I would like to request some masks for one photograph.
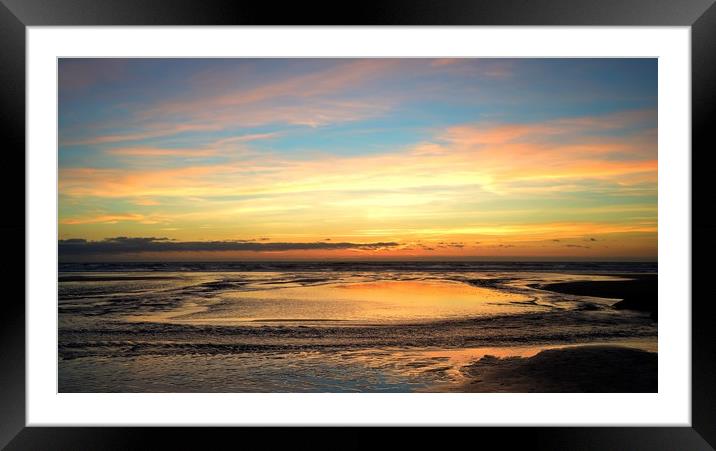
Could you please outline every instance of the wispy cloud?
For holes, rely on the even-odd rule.
[[[221,147],[229,144],[250,142],[269,139],[278,137],[281,134],[277,132],[273,132],[271,133],[264,133],[246,134],[242,135],[234,136],[227,138],[220,139],[214,142],[211,146],[217,147]]]
[[[180,157],[202,157],[213,156],[217,154],[216,149],[197,149],[175,148],[140,147],[124,147],[106,150],[106,153],[110,155],[122,156],[145,157],[161,157],[165,156]]]
[[[78,217],[71,217],[60,220],[60,224],[70,225],[87,224],[115,224],[121,222],[134,222],[142,224],[156,224],[163,221],[157,217],[134,213],[127,213],[125,214],[103,214]]]
[[[143,140],[151,138],[166,137],[188,132],[221,130],[252,127],[275,123],[299,125],[314,127],[332,123],[353,121],[382,114],[394,103],[390,98],[375,96],[369,99],[358,99],[344,94],[345,90],[358,87],[402,68],[397,60],[370,59],[366,60],[348,60],[344,63],[301,75],[248,87],[235,87],[237,81],[233,73],[225,80],[215,80],[208,90],[198,95],[161,102],[135,112],[132,116],[118,123],[114,121],[110,124],[97,124],[93,127],[85,127],[80,130],[91,132],[89,136],[79,138],[60,134],[60,146],[94,145]],[[124,126],[129,131],[107,133],[100,130],[110,127]]]
[[[100,134],[84,138],[67,138],[60,135],[60,146],[67,146],[96,145],[109,144],[130,141],[140,141],[148,139],[190,132],[203,131],[213,131],[220,130],[221,126],[217,124],[204,123],[190,124],[162,123],[164,124],[153,124],[140,131],[135,132]]]
[[[280,157],[273,153],[256,154],[218,165],[198,165],[179,168],[142,170],[122,169],[61,168],[60,187],[65,195],[116,197],[256,195],[349,189],[353,191],[378,187],[397,189],[444,186],[479,186],[488,191],[498,193],[554,190],[574,181],[607,180],[618,183],[628,180],[655,181],[657,168],[655,143],[627,137],[620,141],[603,143],[601,138],[592,138],[586,133],[577,144],[554,142],[555,136],[560,136],[557,120],[548,124],[502,125],[472,127],[466,126],[451,127],[438,135],[436,141],[422,143],[404,150],[373,155],[347,156],[316,155],[312,158]],[[214,147],[207,149],[121,148],[110,152],[121,155],[150,156],[208,156],[217,153]],[[609,116],[576,120],[580,133],[589,132],[588,123],[600,128],[603,121],[610,123],[616,119]],[[358,198],[341,199],[345,205],[367,202]],[[568,127],[562,134],[569,137],[575,132]],[[536,182],[550,182],[550,186],[537,186]],[[549,130],[549,141],[544,141],[545,130]],[[626,153],[630,159],[615,158]]]

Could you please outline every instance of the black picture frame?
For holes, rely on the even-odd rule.
[[[280,4],[228,0],[63,0],[0,0],[0,44],[2,59],[0,66],[0,112],[5,129],[3,162],[17,177],[3,177],[6,210],[14,213],[0,221],[6,252],[2,265],[7,281],[25,280],[25,253],[18,236],[25,236],[25,198],[16,194],[24,180],[25,156],[25,31],[28,26],[187,25],[386,25],[647,26],[691,26],[692,112],[692,242],[699,244],[692,249],[692,427],[567,427],[489,428],[438,439],[443,446],[453,440],[479,437],[479,443],[499,443],[502,448],[528,444],[532,449],[685,450],[711,450],[716,448],[716,328],[712,326],[714,308],[705,287],[711,269],[708,259],[716,241],[716,223],[709,211],[716,197],[706,173],[713,170],[709,159],[716,146],[710,118],[716,117],[716,9],[713,0],[445,0],[389,0],[346,3],[284,2]],[[12,450],[39,449],[130,449],[151,447],[152,443],[185,448],[202,445],[203,449],[227,439],[266,440],[266,431],[238,431],[234,428],[143,428],[25,427],[25,325],[24,288],[19,289],[23,293],[5,297],[0,322],[0,445]],[[437,436],[423,427],[384,441],[384,446],[413,441],[427,444]],[[321,446],[306,428],[267,435],[302,445]],[[372,445],[371,435],[349,430],[343,434],[346,448]]]

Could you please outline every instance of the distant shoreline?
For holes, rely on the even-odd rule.
[[[625,258],[588,259],[533,257],[505,257],[491,256],[489,257],[454,257],[450,258],[440,257],[389,258],[370,259],[360,258],[324,258],[320,259],[310,258],[278,259],[268,259],[264,258],[248,259],[183,260],[179,259],[153,260],[132,259],[98,260],[91,259],[83,260],[75,260],[60,258],[59,265],[87,264],[89,265],[98,264],[217,264],[268,263],[374,263],[378,264],[383,263],[503,263],[575,263],[582,264],[595,263],[599,264],[614,263],[657,264],[659,260],[653,259],[646,259],[623,257]]]
[[[368,270],[375,271],[385,269],[393,271],[405,270],[466,272],[475,271],[561,272],[587,275],[592,274],[656,274],[658,270],[658,262],[592,261],[449,261],[410,260],[392,261],[387,260],[375,261],[356,260],[352,261],[335,261],[331,260],[313,261],[284,261],[241,261],[189,262],[91,262],[73,263],[63,262],[59,264],[58,270],[63,277],[71,273],[92,272],[172,272],[195,271],[211,272],[224,271],[230,272],[243,271],[339,271]]]

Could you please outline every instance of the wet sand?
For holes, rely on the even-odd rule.
[[[60,392],[407,392],[456,391],[527,392],[550,391],[655,391],[657,324],[641,311],[613,309],[625,291],[612,294],[598,292],[594,287],[617,287],[634,272],[610,267],[608,272],[566,271],[510,271],[511,265],[499,271],[467,271],[452,267],[426,270],[327,271],[263,271],[207,271],[192,270],[59,273],[58,384]],[[557,290],[589,287],[586,296],[561,294]],[[591,346],[588,352],[562,350],[571,346]]]
[[[545,350],[532,357],[514,357],[500,358],[488,355],[462,369],[472,380],[457,387],[450,387],[446,391],[471,392],[563,392],[567,393],[586,392],[657,392],[657,353],[648,352],[632,348],[616,346],[580,346]]]
[[[133,276],[123,275],[117,276],[113,275],[107,276],[96,276],[74,275],[58,276],[58,282],[114,282],[137,281],[151,281],[174,280],[179,279],[178,277],[164,276],[156,276],[152,275],[148,276]]]
[[[499,357],[487,355],[461,369],[469,381],[456,387],[448,387],[446,391],[475,392],[657,392],[658,353],[620,346],[588,345],[553,349],[546,349],[531,357]],[[617,299],[612,307],[618,310],[631,310],[649,312],[653,319],[657,320],[658,280],[657,274],[614,274],[625,280],[594,280],[565,282],[537,285],[533,287],[564,294]]]
[[[603,298],[620,299],[612,307],[621,310],[632,310],[649,312],[655,320],[658,314],[658,278],[656,274],[615,274],[616,277],[622,277],[628,280],[581,281],[547,284],[538,287],[542,289],[564,294],[599,297]]]

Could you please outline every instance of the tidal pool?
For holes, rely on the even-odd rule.
[[[226,325],[237,324],[297,323],[318,325],[327,323],[353,325],[360,324],[403,323],[455,319],[479,316],[544,311],[547,307],[538,304],[533,297],[518,293],[490,288],[476,287],[465,283],[441,280],[378,281],[351,283],[331,283],[322,285],[298,286],[279,288],[227,291],[206,303],[189,302],[174,310],[132,318],[136,320],[159,322]]]

